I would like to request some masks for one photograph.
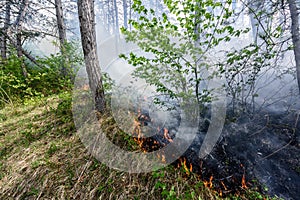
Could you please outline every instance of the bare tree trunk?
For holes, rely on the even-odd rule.
[[[87,72],[89,80],[89,85],[93,94],[95,98],[95,104],[96,110],[101,113],[105,113],[105,101],[104,90],[102,82],[100,66],[99,61],[97,54],[96,41],[95,20],[94,9],[94,0],[77,0],[80,28],[82,45]]]
[[[64,21],[63,11],[62,4],[61,0],[55,0],[56,22],[57,20],[58,34],[60,47],[60,51],[63,59],[61,65],[61,72],[64,77],[65,77],[68,75],[66,63],[67,61],[65,49],[65,43],[67,40],[66,27]]]
[[[7,33],[7,30],[10,24],[10,17],[11,9],[11,5],[9,0],[6,1],[5,10],[5,18],[3,30],[4,34],[1,34],[1,39],[0,43],[1,49],[1,56],[3,60],[6,60],[7,58],[7,38],[5,33]]]
[[[29,4],[29,0],[23,0],[16,20],[14,24],[17,28],[16,40],[17,50],[17,54],[18,56],[21,60],[21,64],[22,70],[24,77],[27,77],[27,70],[24,62],[23,61],[22,43],[22,27],[23,23],[28,7]]]
[[[128,12],[127,9],[128,11],[127,7],[128,8],[127,4],[127,0],[123,0],[123,14],[124,22],[124,26],[127,30],[128,26],[128,19],[127,14],[128,16]]]
[[[6,45],[6,38],[4,34],[1,34],[0,37],[0,42],[1,56],[2,60],[6,60],[7,58],[6,53],[7,52],[6,48],[7,50]]]
[[[299,93],[300,91],[300,41],[299,22],[299,14],[298,9],[296,4],[296,0],[288,0],[290,12],[292,23],[291,27],[292,39],[294,47],[294,51],[296,66],[297,77],[298,83]]]
[[[252,31],[252,35],[255,44],[259,44],[261,41],[260,37],[259,36],[264,34],[264,32],[262,30],[262,25],[264,25],[264,24],[261,19],[262,19],[262,15],[264,4],[264,0],[248,0],[249,5],[249,14],[251,23]]]
[[[129,0],[129,20],[133,19],[132,18],[132,0]],[[132,25],[130,22],[129,27],[130,32],[132,29]]]
[[[113,0],[114,2],[115,17],[115,33],[118,34],[119,34],[119,27],[118,12],[118,8],[116,0]]]
[[[21,66],[24,77],[27,77],[28,73],[27,75],[27,71],[23,58],[22,43],[22,39],[21,32],[19,33],[17,33],[16,37],[17,53],[18,58],[21,60]]]

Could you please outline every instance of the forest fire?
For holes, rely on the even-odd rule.
[[[240,164],[241,168],[243,168],[244,172],[242,178],[242,182],[241,182],[243,190],[244,189],[248,189],[248,188],[246,184],[245,172],[245,168],[244,168],[243,164]]]
[[[205,187],[214,191],[218,194],[223,197],[229,194],[237,193],[240,194],[244,190],[248,188],[246,178],[245,168],[243,164],[240,163],[238,164],[234,162],[227,164],[226,167],[218,168],[218,165],[215,163],[210,163],[204,160],[200,160],[195,152],[188,152],[192,150],[190,149],[183,155],[179,159],[172,163],[173,165],[183,169],[187,177],[191,175],[192,173],[198,175],[200,181],[201,179]],[[137,143],[143,153],[149,152],[156,151],[160,149],[173,142],[173,139],[170,135],[170,130],[166,127],[157,126],[147,113],[142,112],[139,108],[137,112],[137,116],[133,122],[133,134],[135,142]],[[167,158],[163,151],[156,154],[158,159],[163,163],[167,163]],[[153,131],[157,134],[149,137],[144,136],[148,134],[141,131],[148,126],[149,129],[145,129],[148,131]],[[153,128],[149,128],[149,126]]]
[[[212,175],[209,179],[209,181],[205,181],[204,179],[204,183],[203,181],[205,187],[212,189],[213,187],[213,182],[212,184],[213,177]]]

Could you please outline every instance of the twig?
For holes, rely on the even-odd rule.
[[[296,129],[297,127],[298,122],[300,113],[300,110],[297,114],[296,121],[295,122],[294,129]],[[296,130],[294,130],[294,131],[295,131]]]
[[[267,121],[265,126],[261,129],[250,135],[250,137],[251,137],[261,132],[266,128],[267,128],[267,127],[269,123],[269,119],[270,119],[268,115],[264,116],[267,118]]]
[[[259,161],[261,161],[270,157],[278,152],[282,150],[288,146],[292,143],[293,140],[294,139],[290,140],[287,144],[280,148],[268,155],[260,159]]]

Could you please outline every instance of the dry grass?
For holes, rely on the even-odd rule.
[[[20,106],[13,108],[7,107],[1,110],[0,129],[0,199],[106,199],[221,199],[213,190],[206,189],[196,175],[186,175],[185,170],[175,169],[171,166],[165,169],[150,173],[138,174],[131,174],[114,170],[105,166],[89,155],[86,149],[75,134],[75,130],[70,109],[69,107],[59,107],[60,99],[56,96],[25,106]],[[252,196],[231,196],[230,199],[247,199]],[[255,193],[251,193],[254,199],[259,198],[261,194]]]

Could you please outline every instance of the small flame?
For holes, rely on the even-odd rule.
[[[190,172],[192,172],[192,164],[190,164]]]
[[[209,188],[212,188],[213,184],[212,182],[213,178],[213,176],[211,176],[209,182]]]
[[[212,179],[213,181],[213,176],[211,176],[209,180],[210,181],[204,181],[204,186],[211,189],[213,186]]]
[[[183,162],[180,158],[181,162],[181,164],[183,167],[187,175],[191,174],[190,173],[190,172],[186,164],[186,158],[183,158]]]
[[[162,155],[162,162],[165,163],[166,163],[165,157],[166,156]]]
[[[243,189],[247,189],[248,188],[246,184],[245,178],[245,174],[243,174],[242,181],[242,187]]]
[[[166,128],[164,128],[164,138],[168,140],[169,142],[173,142],[172,138],[169,136],[169,130]]]
[[[220,197],[222,197],[222,190],[220,190],[219,193]]]
[[[248,188],[246,184],[245,172],[245,168],[244,168],[243,164],[241,164],[239,165],[243,168],[244,172],[242,178],[242,183],[241,181],[242,187],[243,189],[247,189]]]

